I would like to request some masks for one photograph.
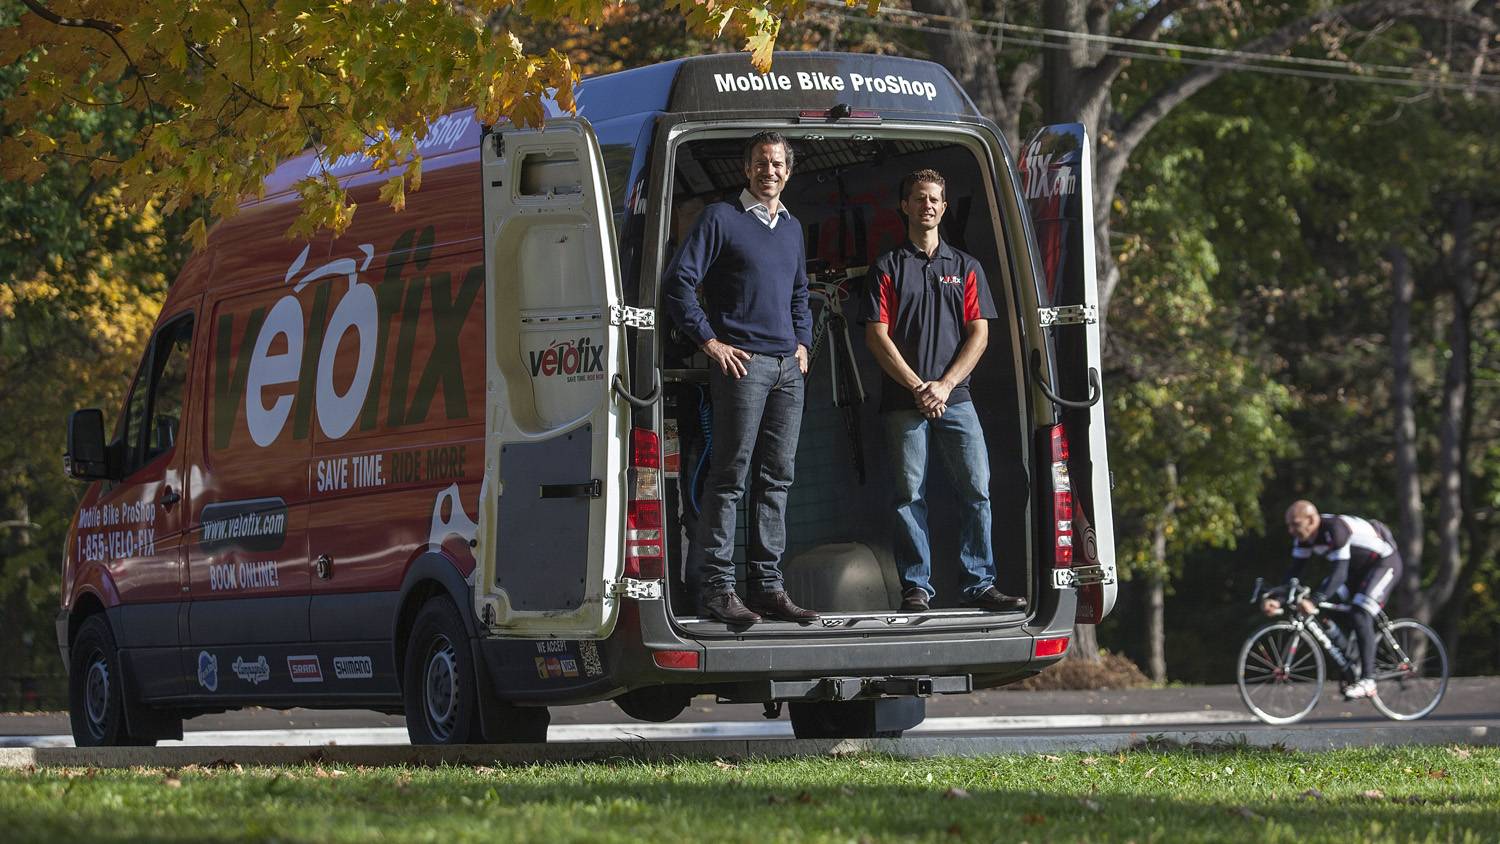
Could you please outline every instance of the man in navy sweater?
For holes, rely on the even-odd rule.
[[[958,557],[962,567],[963,601],[967,606],[998,612],[1024,609],[1025,600],[1001,593],[995,586],[996,568],[992,549],[989,462],[982,428],[970,396],[969,377],[988,344],[988,320],[998,316],[982,268],[975,258],[940,240],[939,226],[947,207],[944,178],[932,169],[914,171],[902,180],[900,206],[908,228],[908,241],[878,258],[870,272],[866,342],[885,374],[880,408],[894,460],[895,558],[903,589],[901,611],[918,613],[926,611],[933,596],[925,487],[930,447],[938,452],[959,500],[960,530]]]
[[[804,623],[818,619],[818,613],[797,606],[786,593],[779,565],[786,546],[785,517],[787,494],[793,480],[812,327],[802,228],[778,200],[793,170],[794,154],[786,139],[777,132],[761,132],[745,146],[744,165],[748,185],[736,201],[711,204],[705,209],[666,271],[663,281],[666,309],[686,335],[710,358],[710,388],[713,405],[712,454],[698,523],[689,557],[699,579],[699,613],[730,624],[748,625],[766,618]],[[737,504],[745,492],[749,480],[746,600],[736,595],[733,559]],[[695,290],[701,283],[704,301],[701,305]]]

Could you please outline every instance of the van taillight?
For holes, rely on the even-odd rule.
[[[1069,637],[1065,635],[1060,637],[1039,638],[1034,640],[1034,657],[1038,658],[1056,656],[1064,654],[1069,646]]]
[[[1073,500],[1068,467],[1069,445],[1063,425],[1052,426],[1050,433],[1051,449],[1052,503],[1052,527],[1054,551],[1054,567],[1071,567],[1073,560]]]
[[[654,431],[634,427],[632,431],[630,468],[631,480],[628,501],[624,575],[628,578],[656,579],[664,577],[663,515],[660,484],[661,480],[661,455],[659,438]]]

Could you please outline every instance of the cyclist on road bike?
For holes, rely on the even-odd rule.
[[[1299,577],[1308,559],[1317,555],[1332,564],[1333,570],[1316,591],[1302,599],[1301,607],[1307,614],[1317,614],[1317,602],[1333,598],[1342,598],[1352,592],[1350,617],[1359,647],[1361,673],[1359,679],[1345,684],[1343,690],[1346,699],[1368,698],[1375,694],[1374,666],[1376,646],[1374,622],[1400,577],[1402,565],[1391,530],[1381,522],[1347,515],[1321,514],[1311,502],[1299,499],[1288,508],[1285,518],[1288,532],[1293,537],[1292,562],[1285,579]],[[1278,615],[1282,608],[1282,597],[1274,595],[1263,600],[1262,609],[1267,615]]]

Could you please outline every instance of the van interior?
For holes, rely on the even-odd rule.
[[[987,351],[971,377],[971,391],[985,431],[991,466],[992,536],[1000,591],[1034,599],[1031,501],[1028,468],[1031,431],[1022,384],[1014,274],[996,206],[994,175],[979,139],[964,135],[880,130],[879,136],[818,129],[784,131],[792,144],[796,161],[782,200],[805,229],[815,336],[793,486],[788,501],[788,544],[782,567],[791,598],[828,616],[890,613],[900,605],[901,588],[892,551],[891,460],[879,411],[882,372],[864,342],[868,266],[907,237],[897,206],[901,178],[916,169],[933,168],[945,176],[948,205],[941,232],[946,242],[976,257],[985,269],[999,318],[991,321]],[[713,422],[707,382],[708,360],[670,326],[663,332],[664,424],[669,587],[672,610],[680,624],[696,621],[696,584],[688,552],[709,462],[703,445]],[[670,221],[660,262],[664,268],[706,204],[736,198],[745,186],[743,147],[751,132],[716,130],[690,134],[675,146]],[[961,607],[957,508],[946,471],[933,451],[926,486],[934,599],[923,621],[980,614]],[[735,561],[742,576],[747,522],[743,497],[738,518]]]

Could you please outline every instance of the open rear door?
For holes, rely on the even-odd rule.
[[[1041,324],[1046,327],[1052,351],[1053,390],[1070,446],[1068,465],[1073,497],[1073,536],[1082,539],[1075,545],[1073,574],[1078,590],[1078,623],[1098,623],[1110,612],[1116,599],[1117,581],[1101,370],[1101,350],[1093,209],[1091,150],[1082,124],[1061,124],[1042,128],[1025,144],[1021,165],[1023,182],[1044,273],[1044,289],[1039,291]]]
[[[598,143],[586,120],[550,118],[543,130],[502,129],[485,136],[482,146],[486,264],[487,388],[485,481],[477,555],[482,562],[476,592],[479,618],[494,632],[523,636],[589,639],[606,636],[614,626],[617,602],[610,592],[622,569],[624,448],[628,416],[612,398],[612,380],[624,367],[618,267],[607,184]]]

